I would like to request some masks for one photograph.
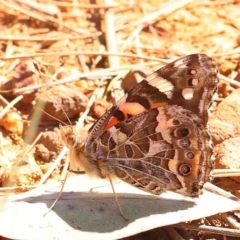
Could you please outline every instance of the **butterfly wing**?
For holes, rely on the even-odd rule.
[[[157,88],[151,85],[145,80],[143,80],[132,89],[121,99],[117,103],[117,104],[112,107],[91,127],[89,137],[86,144],[86,149],[88,149],[97,136],[104,132],[106,130],[120,122],[130,118],[145,111],[147,111],[152,108],[158,107],[166,104],[167,98],[165,94],[160,92]]]
[[[202,185],[207,181],[212,165],[210,159],[212,151],[209,144],[210,138],[206,130],[205,123],[194,113],[175,105],[167,105],[155,109],[151,109],[119,123],[105,131],[99,136],[95,140],[92,145],[91,152],[92,159],[99,161],[99,171],[104,170],[105,164],[120,178],[130,184],[141,189],[154,194],[158,194],[166,190],[174,190],[192,196],[197,196],[200,192]]]
[[[102,134],[105,130],[110,128],[120,122],[130,118],[148,110],[169,104],[176,104],[195,113],[204,120],[205,124],[208,119],[208,114],[207,112],[211,104],[212,97],[216,90],[218,80],[216,66],[212,59],[203,54],[192,54],[172,62],[168,64],[164,67],[157,70],[143,81],[138,84],[132,89],[100,118],[92,127],[87,141],[86,141],[85,147],[87,152],[96,138],[96,137]]]
[[[207,131],[208,110],[211,104],[213,95],[216,90],[218,80],[216,67],[211,58],[203,54],[193,54],[175,61],[159,69],[136,86],[111,108],[94,124],[84,145],[78,148],[72,148],[76,160],[81,162],[88,174],[102,178],[114,172],[118,177],[134,186],[151,193],[158,194],[166,190],[172,190],[193,196],[198,196],[203,185],[208,179],[212,167],[211,160],[212,150],[210,146],[210,137]]]
[[[151,85],[157,88],[167,96],[168,100],[168,104],[174,104],[178,105],[195,113],[207,123],[208,117],[208,110],[211,106],[213,94],[216,92],[218,81],[217,72],[217,68],[214,61],[211,58],[204,54],[193,54],[176,60],[162,68],[159,69],[149,76],[147,79]]]

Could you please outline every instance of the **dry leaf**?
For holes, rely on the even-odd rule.
[[[114,184],[122,210],[129,221],[128,223],[120,216],[111,188],[107,182],[103,181],[91,181],[85,174],[80,176],[69,178],[65,187],[64,192],[54,208],[46,217],[43,216],[51,205],[58,194],[58,190],[51,185],[47,186],[16,196],[4,206],[4,211],[0,211],[0,220],[1,224],[0,235],[10,238],[19,239],[79,239],[117,239],[129,236],[152,229],[177,223],[189,221],[217,214],[223,212],[231,211],[240,207],[239,203],[215,194],[206,191],[197,199],[188,198],[172,192],[164,192],[160,197],[151,195],[141,191],[123,182]]]

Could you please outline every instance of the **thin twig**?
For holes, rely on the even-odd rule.
[[[234,217],[233,214],[234,213],[228,212],[221,214],[221,219],[222,217],[223,221],[227,223],[228,227],[230,227],[234,229],[240,229],[240,224],[237,219],[237,218]]]
[[[125,29],[128,28],[138,26],[144,24],[149,24],[156,20],[157,18],[158,22],[161,18],[162,19],[176,11],[184,7],[188,4],[192,2],[192,0],[183,0],[178,2],[174,1],[171,5],[157,11],[149,14],[139,19],[128,24],[126,24],[122,26],[116,27],[116,31],[120,31]]]
[[[225,177],[240,176],[240,169],[213,169],[211,172],[211,176],[215,178],[221,177]]]
[[[110,52],[117,52],[117,46],[115,30],[115,24],[114,11],[111,9],[107,9],[104,16],[105,20],[106,38],[107,50]],[[115,56],[109,55],[108,58],[110,67],[115,67],[119,66],[119,62],[120,62],[119,56]],[[105,0],[105,4],[108,5],[114,4],[113,3],[113,1],[111,0]]]
[[[211,54],[211,57],[219,57],[232,55],[237,54],[239,58],[240,51],[239,47],[237,48],[232,51],[225,52],[219,53]]]
[[[24,95],[21,95],[17,97],[13,100],[1,111],[0,115],[0,119],[12,108],[15,104],[22,100],[23,96]]]
[[[208,1],[194,1],[190,6],[190,7],[203,6],[208,6],[223,5],[236,4],[240,3],[240,1],[234,0],[229,0],[221,1],[223,0],[217,1],[212,1],[206,0]]]
[[[3,41],[35,41],[39,42],[48,41],[57,41],[66,40],[66,38],[70,40],[76,40],[81,39],[90,38],[94,37],[93,34],[77,35],[75,36],[67,35],[63,33],[59,36],[58,37],[59,33],[55,36],[47,36],[47,34],[38,34],[41,36],[28,36],[20,35],[22,36],[1,35],[0,33],[0,40]]]
[[[226,191],[221,188],[218,187],[209,182],[206,182],[204,185],[204,189],[208,191],[221,196],[232,200],[233,201],[240,203],[240,199],[234,195],[229,192]]]
[[[52,165],[44,175],[41,179],[39,183],[39,185],[40,185],[44,184],[49,177],[57,166],[58,166],[61,161],[66,154],[68,150],[66,146],[64,146],[62,150],[59,154],[58,156]]]
[[[0,93],[0,100],[2,103],[1,102],[1,106],[3,102],[4,105],[8,105],[9,103]]]
[[[13,165],[18,166],[20,166],[25,160],[26,155],[30,152],[42,136],[44,134],[42,133],[43,132],[39,133],[37,137],[35,139],[33,143],[29,146],[28,145],[22,150],[23,154],[19,159],[17,159]],[[33,167],[36,167],[40,170],[38,171],[42,173],[42,172],[40,168],[36,163],[35,161],[34,165],[36,165]]]
[[[1,1],[1,5],[2,4],[8,7],[24,14],[31,17],[41,21],[44,22],[52,23],[55,27],[59,27],[59,22],[53,17],[47,15],[39,14],[39,13],[27,10],[17,5],[10,2],[5,1]],[[73,28],[67,25],[63,22],[61,26],[69,30],[70,30],[79,34],[90,34],[90,32],[87,30],[83,29],[79,29]],[[99,32],[95,33],[91,33],[93,35],[91,36],[96,36],[96,33],[98,37],[102,33],[97,33]]]
[[[35,10],[40,11],[47,14],[52,15],[52,16],[60,14],[59,13],[59,9],[55,6],[57,5],[49,4],[44,4],[33,1],[23,0],[14,0],[17,2],[21,4],[23,4]]]
[[[238,87],[240,87],[240,83],[237,81],[233,79],[226,77],[223,75],[219,73],[220,74],[218,74],[220,79],[224,81],[229,82],[229,83],[234,85]]]
[[[47,86],[50,87],[51,87],[72,82],[80,81],[78,80],[82,79],[90,79],[92,78],[97,79],[107,77],[107,78],[112,76],[116,75],[116,73],[112,73],[96,72],[90,72],[88,73],[87,73],[71,76],[67,78],[53,82],[49,83]],[[41,88],[46,87],[46,84],[44,83],[42,84],[37,84],[35,85],[22,88],[9,90],[0,90],[0,93],[15,93],[13,94],[22,93],[27,91],[31,91],[36,90]]]
[[[84,4],[73,2],[75,3],[65,2],[53,1],[54,5],[60,6],[63,7],[81,8],[84,9],[104,9],[113,8],[124,7],[125,5],[113,3],[111,5],[99,4]],[[126,7],[129,7],[131,5],[127,4]]]
[[[37,185],[23,186],[19,186],[5,187],[1,187],[0,190],[0,197],[2,194],[2,192],[15,190],[22,189],[31,189],[39,187],[38,183]],[[13,193],[9,193],[7,194],[11,194]]]
[[[135,38],[136,51],[138,56],[142,56],[143,55],[142,51],[140,47],[141,43],[140,38],[138,33]],[[144,62],[144,60],[142,59],[138,60],[141,62]]]
[[[97,79],[106,77],[107,78],[119,74],[119,71],[129,69],[138,69],[149,66],[159,65],[159,63],[157,62],[151,62],[147,63],[142,63],[120,66],[116,68],[109,68],[98,70],[100,71],[86,73],[72,76],[69,77],[64,79],[49,83],[48,87],[58,86],[57,85],[78,81],[82,79],[86,79],[87,78],[89,80],[93,79]],[[38,89],[47,86],[44,84],[37,84],[39,85],[30,86],[22,88],[9,90],[0,90],[0,93],[23,93],[27,91],[37,90]],[[165,63],[169,63],[171,60],[162,59],[163,60],[161,62]]]
[[[203,225],[199,225],[192,223],[187,223],[189,224],[184,223],[180,223],[172,226],[176,227],[180,227],[186,229],[200,231],[208,232],[217,234],[229,236],[238,237],[240,236],[240,230],[226,228],[220,227],[216,227]]]
[[[62,15],[61,12],[58,7],[55,6],[57,5],[49,4],[45,4],[39,3],[35,1],[21,0],[14,0],[17,2],[21,4],[23,4],[33,9],[38,12],[40,11],[41,12],[52,16],[56,16],[58,17],[58,21],[59,29],[62,29],[63,23]]]
[[[76,125],[76,130],[78,130],[82,127],[83,123],[85,120],[95,100],[99,90],[97,87],[96,89],[89,100],[88,103],[86,110],[85,110],[79,119]]]
[[[124,52],[129,44],[132,42],[135,37],[139,34],[143,27],[142,25],[141,25],[137,27],[129,36],[123,43],[121,47],[121,52]]]
[[[54,52],[48,52],[50,51],[43,53],[26,54],[22,55],[13,55],[9,57],[0,57],[0,60],[4,60],[4,61],[8,60],[24,58],[30,58],[50,56],[62,56],[79,55],[83,55],[104,56],[111,56],[109,55],[116,56],[127,57],[131,58],[135,58],[139,59],[139,58],[147,60],[162,62],[160,61],[167,61],[165,60],[160,58],[145,56],[139,56],[135,54],[124,53],[118,52],[112,52],[104,51],[106,52],[96,51],[78,51]]]

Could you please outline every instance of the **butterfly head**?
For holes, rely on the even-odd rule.
[[[63,126],[61,125],[59,126],[60,130],[61,138],[63,142],[66,146],[67,148],[71,149],[82,146],[83,148],[85,140],[87,136],[87,135],[88,134],[83,131],[81,131],[81,138],[80,135],[77,131],[75,126],[69,125]]]

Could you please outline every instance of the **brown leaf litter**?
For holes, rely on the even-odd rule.
[[[69,119],[73,125],[88,107],[88,101],[96,88],[101,89],[84,123],[88,128],[102,115],[115,99],[114,93],[120,88],[128,90],[142,78],[172,59],[192,53],[200,52],[208,54],[216,60],[220,73],[226,77],[220,83],[210,124],[215,146],[214,153],[217,168],[239,168],[239,135],[240,131],[239,120],[240,109],[239,94],[239,80],[237,76],[240,70],[239,57],[240,1],[177,1],[182,4],[179,8],[176,3],[165,1],[115,1],[113,5],[106,7],[102,1],[92,5],[86,1],[54,1],[42,0],[34,3],[39,4],[36,9],[29,5],[9,0],[0,3],[0,75],[1,89],[0,110],[6,112],[0,116],[0,182],[2,188],[16,186],[16,191],[20,191],[22,186],[37,185],[52,165],[63,147],[57,127],[61,124],[69,124]],[[214,216],[204,221],[206,225],[217,225],[234,227],[227,222],[228,217]],[[229,179],[224,178],[224,188],[238,194],[237,184],[233,184],[240,177],[233,177]],[[63,159],[52,173],[47,181],[59,179],[66,159]],[[165,228],[151,233],[153,239],[160,239],[156,236],[164,236],[167,240],[172,229]],[[178,234],[198,237],[195,231],[184,231],[182,227],[177,229]],[[200,231],[202,239],[210,236],[220,240],[218,235]],[[34,146],[30,146],[41,132],[42,135]],[[112,13],[106,18],[107,9],[111,9]],[[236,78],[234,83],[225,80]],[[112,20],[116,26],[109,25]],[[127,239],[138,239],[136,236]]]

